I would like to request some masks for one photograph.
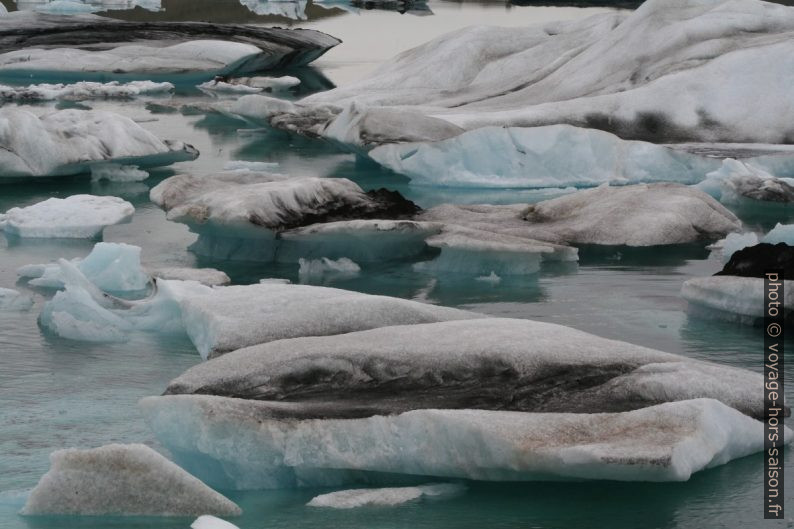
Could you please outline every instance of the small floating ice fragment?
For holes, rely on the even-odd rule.
[[[195,520],[191,525],[191,529],[239,529],[236,525],[211,515],[202,515]]]
[[[63,515],[143,515],[178,516],[211,513],[222,515],[238,515],[242,513],[238,506],[147,446],[140,444],[121,445],[113,444],[89,450],[67,449],[51,453],[51,467],[32,491],[22,511],[26,515],[58,514]]]
[[[303,258],[299,259],[299,276],[302,281],[308,281],[312,279],[320,278],[325,275],[350,276],[358,274],[361,270],[360,266],[348,258],[344,257],[334,260],[324,257],[319,259],[309,260]]]
[[[127,221],[131,218],[135,210],[132,204],[117,197],[84,195],[74,195],[64,199],[51,198],[27,207],[10,209],[4,215],[0,215],[0,226],[6,233],[24,238],[95,238],[101,236],[105,227]]]
[[[109,164],[98,164],[91,167],[91,173],[92,181],[96,182],[104,180],[111,182],[137,182],[145,180],[149,177],[149,173],[133,165],[124,165],[108,163]]]
[[[0,288],[0,312],[7,311],[22,311],[29,310],[33,305],[33,299],[29,296],[23,294],[14,289]]]
[[[344,490],[316,496],[306,506],[341,509],[345,509],[374,506],[390,507],[425,498],[434,499],[447,498],[461,494],[466,490],[465,486],[456,484],[429,484],[412,487],[404,487]]]
[[[168,268],[159,268],[153,271],[151,275],[157,278],[172,280],[179,280],[196,281],[207,286],[217,286],[228,285],[231,281],[228,275],[221,271],[211,268],[202,268],[198,269],[192,268],[186,268],[170,267]]]
[[[134,81],[124,83],[113,81],[105,83],[84,81],[70,84],[33,84],[26,86],[16,86],[0,85],[0,99],[26,101],[65,99],[71,101],[79,101],[91,99],[116,98],[131,98],[144,95],[166,94],[174,90],[174,85],[168,82]]]

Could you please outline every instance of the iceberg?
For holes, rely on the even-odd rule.
[[[93,99],[125,99],[137,97],[143,95],[159,95],[171,93],[174,89],[174,85],[168,82],[134,81],[123,83],[113,81],[108,83],[90,82],[80,82],[69,84],[34,84],[26,86],[16,86],[0,85],[0,99],[25,102],[30,101],[39,101],[60,100],[79,101]]]
[[[64,14],[87,13],[114,10],[123,10],[132,9],[138,6],[149,11],[159,11],[162,9],[161,4],[161,0],[16,0],[17,8],[20,11],[36,11],[57,14]]]
[[[306,20],[307,16],[305,12],[307,3],[307,0],[239,0],[241,4],[257,15],[271,15],[280,16],[296,20]]]
[[[248,489],[343,485],[377,480],[382,473],[409,475],[426,482],[428,478],[515,481],[573,479],[600,479],[630,481],[686,481],[693,473],[763,450],[763,423],[712,399],[682,400],[627,412],[607,413],[533,413],[481,410],[415,410],[397,415],[368,417],[359,419],[299,420],[290,415],[288,405],[204,395],[175,395],[144,398],[139,404],[160,441],[166,445],[179,463],[209,482],[229,488]],[[791,439],[791,430],[785,429],[786,443]]]
[[[101,78],[170,77],[181,74],[204,79],[219,75],[241,74],[273,69],[280,70],[307,65],[341,41],[318,31],[302,29],[294,30],[241,25],[198,22],[142,22],[124,21],[88,14],[63,16],[32,12],[16,12],[0,19],[0,73],[6,78],[67,78],[81,81],[93,76]]]
[[[792,181],[775,177],[766,171],[749,163],[733,159],[725,159],[720,169],[706,175],[706,179],[696,186],[725,203],[736,203],[745,198],[762,201],[787,203],[794,201],[794,187]]]
[[[645,142],[623,140],[608,132],[565,125],[553,125],[543,127],[521,128],[483,127],[441,141],[392,143],[372,149],[369,153],[370,158],[387,168],[411,178],[412,183],[449,186],[527,188],[564,187],[568,186],[589,187],[605,183],[620,184],[665,181],[693,184],[702,180],[706,174],[719,167],[719,161]]]
[[[131,203],[116,197],[85,195],[73,195],[64,199],[53,198],[22,208],[13,208],[0,215],[0,227],[8,234],[23,238],[96,238],[101,236],[105,227],[129,221],[135,210]]]
[[[145,180],[149,177],[149,173],[140,169],[133,165],[124,165],[108,163],[109,164],[99,164],[91,166],[91,174],[92,182],[106,181],[115,183],[138,182]]]
[[[227,274],[221,271],[210,268],[203,268],[197,269],[191,268],[170,267],[166,268],[158,268],[151,272],[152,277],[169,280],[194,281],[207,286],[221,286],[230,284],[231,280]]]
[[[242,513],[238,506],[147,446],[140,444],[121,445],[113,444],[89,450],[67,449],[51,453],[51,467],[32,491],[22,511],[24,515],[146,515],[179,516],[209,513],[234,516]]]
[[[212,358],[247,346],[302,336],[321,336],[339,334],[391,325],[422,323],[482,317],[466,311],[429,305],[397,298],[371,295],[331,288],[302,285],[268,283],[254,285],[221,287],[189,294],[180,300],[183,321],[188,335],[203,358]]]
[[[302,282],[307,282],[317,279],[321,279],[325,276],[343,276],[348,277],[357,275],[361,270],[360,266],[348,258],[343,257],[335,260],[324,258],[313,260],[308,260],[303,258],[299,259],[299,276]]]
[[[424,498],[439,499],[460,495],[466,490],[465,486],[456,484],[428,484],[412,487],[400,487],[369,489],[356,489],[339,491],[314,497],[306,506],[313,507],[319,507],[341,509],[346,509],[373,506],[395,506]]]
[[[794,246],[790,246],[784,242],[773,244],[766,242],[767,236],[762,243],[739,250],[733,254],[723,270],[714,275],[719,276],[732,276],[764,278],[767,271],[783,270],[786,277],[794,277]]]
[[[75,267],[91,284],[103,291],[119,294],[145,291],[150,285],[151,279],[142,269],[140,260],[141,248],[136,246],[120,243],[108,243],[102,242],[96,244],[90,254],[82,259],[78,258],[71,261],[70,265]],[[49,264],[33,265],[26,265],[17,270],[18,275],[29,280],[29,284],[33,286],[61,289],[67,282],[69,275],[58,262]]]
[[[705,142],[790,144],[793,116],[788,93],[794,79],[782,72],[794,72],[791,34],[794,30],[794,8],[755,0],[648,0],[633,12],[606,12],[581,20],[540,24],[522,28],[478,27],[461,29],[404,52],[383,64],[366,79],[299,100],[292,111],[271,112],[268,118],[275,126],[317,135],[336,126],[332,121],[354,102],[362,112],[378,112],[377,144],[400,143],[422,135],[421,130],[438,130],[440,120],[470,132],[483,127],[529,128],[565,124],[610,132],[626,140],[642,140],[657,143]],[[412,119],[406,126],[398,117],[403,110],[425,115],[428,121]],[[371,143],[367,129],[363,127],[359,138],[348,138],[347,142],[359,146]],[[732,79],[730,89],[725,88],[726,75]],[[383,108],[396,117],[387,120]]]
[[[93,165],[108,162],[149,167],[168,165],[174,162],[192,160],[198,156],[198,151],[190,145],[178,141],[161,140],[127,117],[109,112],[77,110],[73,109],[56,111],[39,117],[28,111],[8,107],[0,109],[0,143],[5,146],[0,156],[0,179],[9,178],[75,175],[88,172]]]
[[[226,521],[210,515],[202,515],[195,520],[191,525],[191,529],[239,529],[237,526]]]
[[[278,235],[285,230],[317,223],[354,218],[399,218],[413,215],[419,208],[396,192],[381,190],[365,192],[356,184],[346,179],[313,177],[295,178],[255,171],[236,170],[205,177],[178,175],[165,180],[151,190],[150,199],[165,209],[169,220],[185,223],[193,231],[199,234],[199,239],[190,249],[197,253],[218,258],[269,261],[275,260],[279,245]]]
[[[200,394],[270,402],[285,409],[277,413],[304,418],[356,418],[400,413],[417,409],[476,409],[546,413],[593,413],[627,411],[672,401],[712,398],[760,420],[764,415],[762,376],[749,371],[695,360],[618,341],[604,339],[563,326],[527,320],[489,318],[458,312],[456,317],[436,318],[436,323],[390,322],[359,332],[311,332],[304,327],[301,332],[289,331],[297,339],[259,340],[260,344],[237,350],[191,368],[170,383],[164,394]]]
[[[763,321],[764,313],[764,279],[759,277],[740,277],[728,275],[690,279],[682,285],[681,295],[688,303],[688,311],[695,316],[753,325],[757,325]],[[784,313],[789,317],[794,308],[794,281],[784,281],[785,296],[784,301]]]
[[[23,311],[28,310],[33,307],[34,301],[30,296],[25,295],[14,289],[2,288],[0,286],[0,312]]]
[[[256,93],[266,91],[275,92],[287,90],[300,84],[300,79],[291,76],[273,77],[257,76],[259,77],[243,77],[230,79],[222,77],[198,85],[197,88],[212,92],[226,92],[234,94]]]
[[[776,245],[780,243],[785,243],[786,245],[794,247],[794,225],[785,225],[778,223],[774,228],[763,237],[762,242]]]
[[[760,243],[758,236],[754,233],[731,233],[724,239],[715,243],[714,247],[722,249],[722,259],[723,263],[727,263],[736,252],[745,248],[754,246]]]

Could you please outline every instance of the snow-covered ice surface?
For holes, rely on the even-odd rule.
[[[605,339],[562,326],[526,320],[490,318],[411,325],[387,326],[356,333],[316,336],[317,332],[290,333],[310,337],[276,341],[238,350],[192,368],[169,384],[166,394],[196,393],[291,403],[296,417],[354,417],[398,413],[418,408],[472,408],[534,412],[565,412],[588,413],[630,410],[674,400],[712,397],[753,417],[763,417],[762,381],[758,373],[702,362],[622,342]]]
[[[150,278],[143,270],[141,266],[141,247],[120,243],[108,243],[102,242],[96,244],[90,254],[84,258],[76,258],[71,262],[90,283],[103,291],[115,293],[131,293],[143,291],[149,286]],[[34,286],[59,289],[64,287],[68,279],[68,274],[58,262],[46,264],[33,264],[24,266],[17,270],[18,275],[29,280],[29,284]]]
[[[28,498],[22,513],[28,515],[60,514],[83,515],[100,515],[104,514],[181,516],[208,513],[223,515],[238,515],[242,512],[238,506],[147,446],[140,444],[123,445],[114,444],[88,450],[67,449],[54,452],[51,456],[51,469],[41,479]]]
[[[378,144],[410,140],[428,130],[439,130],[438,120],[469,130],[490,126],[531,127],[563,123],[607,130],[625,138],[659,142],[682,141],[787,143],[792,134],[791,77],[779,73],[794,71],[791,34],[794,30],[794,9],[753,0],[649,0],[633,12],[611,12],[576,21],[549,23],[520,28],[478,27],[453,32],[396,56],[363,80],[299,101],[304,111],[270,115],[276,124],[320,134],[329,122],[328,111],[334,116],[351,103],[357,103],[360,112],[379,112],[384,107],[393,107],[395,119],[380,119],[374,134],[362,128],[357,145],[376,137]],[[405,106],[429,119],[399,120],[399,112]],[[724,85],[726,75],[733,79],[729,90]]]
[[[698,316],[709,318],[753,324],[762,320],[764,315],[764,279],[753,277],[715,276],[690,279],[683,284],[681,292],[682,297],[687,300],[690,312]],[[785,296],[783,302],[786,312],[794,310],[794,281],[784,281]]]
[[[53,198],[22,208],[13,208],[0,215],[0,227],[8,234],[24,238],[92,238],[100,237],[105,227],[129,221],[135,210],[129,202],[116,197],[84,195],[73,195],[63,199]]]
[[[183,298],[181,302],[182,317],[188,334],[203,358],[218,356],[243,347],[294,337],[334,335],[392,325],[425,323],[459,319],[471,319],[479,316],[473,313],[450,308],[434,306],[398,298],[368,295],[339,289],[302,285],[265,283],[254,285],[221,287]]]
[[[465,492],[465,486],[457,484],[440,484],[429,484],[412,487],[397,487],[366,489],[351,489],[315,496],[306,506],[321,508],[348,509],[372,506],[391,507],[422,499],[441,499],[459,495]]]
[[[60,76],[83,77],[90,74],[109,76],[167,76],[188,75],[206,78],[216,75],[241,74],[306,65],[340,42],[336,38],[316,31],[191,22],[142,22],[124,21],[87,14],[64,16],[27,11],[12,13],[0,20],[0,73],[7,77],[47,76],[57,72]],[[51,35],[43,47],[38,38],[42,31]]]
[[[0,288],[0,312],[5,311],[18,311],[29,310],[33,305],[33,299],[29,296],[23,294],[16,290],[7,288]]]
[[[9,178],[74,175],[89,172],[93,164],[107,162],[152,167],[168,165],[174,162],[192,160],[198,156],[198,151],[191,146],[181,142],[160,139],[127,117],[109,112],[70,109],[57,111],[39,116],[22,109],[6,107],[0,109],[0,142],[4,147],[0,157],[0,173],[3,178]]]
[[[126,99],[144,95],[157,95],[168,94],[174,90],[174,84],[167,82],[133,81],[122,83],[115,81],[105,83],[93,82],[80,82],[69,84],[34,84],[26,86],[16,86],[0,85],[0,99],[19,101],[41,101],[61,99],[72,100],[107,99],[114,98]]]
[[[393,473],[441,478],[465,478],[490,481],[522,481],[566,478],[635,481],[686,481],[693,473],[763,450],[763,424],[713,399],[701,399],[673,402],[622,413],[530,413],[477,410],[416,410],[392,416],[377,416],[359,419],[301,420],[278,418],[293,405],[201,395],[176,395],[144,398],[140,405],[161,442],[167,445],[179,463],[209,483],[239,489],[315,486],[338,486],[367,479],[368,473]],[[233,448],[228,442],[229,431],[235,432]]]
[[[151,272],[152,277],[170,280],[196,281],[207,286],[219,286],[228,285],[231,281],[228,275],[224,272],[210,268],[192,268],[171,267],[167,268],[158,268]]]

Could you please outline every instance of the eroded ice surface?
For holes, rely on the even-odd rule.
[[[198,155],[198,151],[190,145],[178,141],[161,140],[127,117],[109,112],[68,109],[37,116],[29,111],[4,106],[0,111],[0,142],[5,147],[0,154],[0,174],[4,177],[64,176],[88,172],[93,164],[103,162],[129,163],[147,167],[166,165],[179,161],[194,160]]]
[[[144,9],[151,11],[161,11],[161,0],[16,0],[17,9],[21,11],[31,10],[56,14],[73,14],[108,11],[109,10],[120,10],[133,9],[139,6]]]
[[[63,199],[51,198],[27,207],[10,209],[4,214],[0,214],[0,227],[8,234],[24,238],[95,238],[101,236],[105,227],[127,221],[131,218],[135,210],[132,204],[119,198],[110,196],[73,195]]]
[[[352,101],[363,111],[381,113],[373,131],[363,127],[357,145],[376,137],[378,144],[414,140],[439,130],[439,121],[467,130],[490,126],[532,127],[562,123],[607,130],[624,138],[666,142],[677,141],[788,143],[792,133],[791,76],[779,72],[794,72],[791,34],[794,30],[794,8],[752,0],[649,0],[633,12],[611,12],[576,21],[546,23],[522,28],[476,27],[459,30],[402,53],[383,64],[366,79],[299,101],[302,110],[271,113],[269,117],[276,125],[318,134]],[[404,120],[398,116],[403,108],[429,118]],[[391,106],[392,119],[380,111]],[[729,88],[723,82],[728,75],[732,81]]]
[[[140,444],[121,445],[113,444],[89,450],[67,449],[51,453],[51,468],[41,479],[28,498],[22,513],[28,515],[60,514],[81,515],[101,515],[105,514],[178,516],[211,513],[222,515],[238,515],[242,513],[238,506],[147,446]]]
[[[702,362],[622,342],[608,340],[563,326],[527,320],[489,318],[424,324],[388,326],[361,332],[323,336],[303,330],[303,338],[269,342],[230,353],[190,369],[169,384],[166,394],[197,393],[261,400],[296,402],[295,415],[303,417],[353,417],[397,413],[418,408],[471,408],[536,412],[565,412],[588,413],[630,410],[667,401],[711,397],[754,417],[763,416],[762,376],[749,371]]]
[[[456,484],[428,484],[412,487],[398,487],[367,489],[353,489],[334,492],[317,496],[307,503],[308,507],[346,509],[373,506],[388,507],[395,506],[425,498],[437,499],[446,498],[462,494],[465,490],[465,486]]]
[[[336,38],[317,31],[191,22],[131,22],[85,14],[62,16],[31,12],[15,12],[0,20],[0,70],[7,76],[51,76],[55,73],[63,77],[83,77],[87,74],[126,76],[187,74],[202,77],[287,68],[306,65],[340,42]],[[42,31],[47,34],[46,40],[41,40]]]
[[[103,291],[118,293],[138,292],[147,289],[151,280],[141,267],[141,247],[120,243],[108,243],[102,242],[96,244],[90,254],[84,258],[76,258],[69,263],[76,267],[86,280]],[[24,266],[17,270],[18,275],[29,280],[29,285],[51,288],[63,288],[69,277],[69,270],[65,270],[59,263],[55,262],[47,264],[29,265]]]
[[[221,287],[186,297],[181,301],[184,323],[188,334],[203,358],[217,356],[246,346],[295,337],[339,334],[391,325],[423,323],[478,317],[472,313],[450,308],[434,306],[397,298],[368,295],[339,289],[300,285],[266,283],[254,285]]]
[[[174,91],[174,85],[168,82],[134,81],[123,83],[113,81],[108,83],[90,82],[80,82],[69,84],[34,84],[26,86],[16,86],[0,85],[0,99],[23,101],[38,101],[62,99],[73,100],[104,99],[113,98],[124,99],[143,95],[166,94]]]
[[[149,173],[133,165],[124,165],[108,163],[106,164],[98,164],[91,167],[91,178],[93,182],[103,181],[114,182],[137,182],[145,180],[149,177]]]
[[[5,311],[21,311],[30,309],[33,305],[33,299],[29,296],[23,294],[16,290],[7,288],[0,288],[0,312]]]
[[[196,87],[212,92],[225,92],[236,94],[256,93],[266,91],[283,91],[296,86],[300,84],[300,79],[290,76],[274,77],[259,76],[255,77],[244,77],[229,79],[215,79],[201,84]]]
[[[159,268],[151,272],[152,277],[171,280],[195,281],[207,286],[219,286],[228,285],[231,281],[228,275],[221,271],[211,268],[192,268],[169,267],[165,268]]]
[[[763,450],[763,424],[715,400],[701,399],[662,404],[629,412],[600,414],[538,413],[472,410],[416,410],[397,415],[341,420],[298,420],[278,417],[295,405],[200,395],[176,395],[144,398],[140,404],[159,440],[171,450],[177,461],[209,483],[241,489],[274,488],[308,486],[335,486],[374,479],[370,472],[496,481],[517,481],[568,478],[637,481],[684,481],[698,471]],[[234,444],[228,443],[230,432],[234,432]]]

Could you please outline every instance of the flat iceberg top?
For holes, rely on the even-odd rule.
[[[201,268],[197,269],[193,268],[171,267],[159,268],[151,272],[152,277],[170,280],[196,281],[207,286],[219,286],[228,285],[231,281],[228,275],[221,271],[211,268]]]
[[[576,21],[548,23],[521,28],[477,27],[454,31],[393,57],[364,79],[299,101],[296,109],[271,115],[273,124],[318,135],[339,127],[332,120],[351,104],[356,104],[361,112],[379,114],[374,130],[364,124],[345,143],[365,146],[373,136],[379,145],[422,138],[438,140],[439,120],[468,131],[487,126],[531,127],[561,123],[606,130],[624,138],[660,142],[737,142],[788,143],[793,117],[789,94],[792,76],[769,72],[793,72],[794,8],[753,0],[649,0],[633,12],[604,13]],[[401,111],[417,113],[429,119],[399,120]],[[724,83],[726,74],[733,80],[728,90]],[[388,108],[394,117],[388,118],[381,110]],[[755,109],[750,117],[745,108]],[[762,92],[757,88],[764,79]]]
[[[219,287],[208,292],[185,296],[181,301],[182,317],[188,334],[203,358],[216,356],[248,346],[288,338],[339,334],[391,325],[423,323],[482,317],[473,313],[450,308],[434,306],[397,298],[371,295],[331,288],[288,284],[267,283],[254,285]]]
[[[685,481],[695,472],[763,450],[763,424],[715,400],[701,399],[667,403],[628,412],[582,414],[465,410],[417,410],[393,416],[377,416],[361,419],[305,420],[273,419],[269,403],[200,395],[147,397],[139,404],[160,441],[183,456],[181,462],[207,480],[239,489],[248,489],[339,485],[362,480],[362,471],[494,481],[523,481],[567,478],[633,481]],[[234,432],[234,450],[229,450],[229,432]]]
[[[272,237],[272,233],[316,223],[351,218],[374,218],[415,214],[418,208],[397,193],[373,191],[366,193],[356,184],[347,179],[310,177],[293,178],[254,171],[240,170],[204,177],[178,175],[165,180],[150,191],[151,200],[168,211],[168,219],[185,223],[198,232],[223,227],[222,236]]]
[[[0,215],[0,226],[6,233],[27,238],[94,238],[100,236],[106,226],[122,223],[129,220],[135,211],[134,207],[128,202],[116,197],[85,195],[73,195],[64,199],[53,198],[22,208],[13,208]]]
[[[51,453],[51,467],[31,493],[22,511],[26,515],[58,514],[63,515],[158,515],[179,516],[212,513],[222,515],[238,515],[242,512],[238,506],[147,446],[139,444],[124,445],[112,444],[89,450],[67,449]]]
[[[366,489],[353,489],[334,492],[317,496],[307,503],[308,507],[346,509],[373,506],[395,506],[424,498],[439,499],[452,497],[462,494],[466,489],[465,485],[440,483],[442,484],[430,484],[411,487],[397,487]]]
[[[19,72],[44,72],[49,71],[123,73],[203,71],[217,73],[247,72],[268,69],[280,69],[306,65],[341,41],[321,32],[304,29],[295,30],[230,24],[217,24],[201,22],[131,22],[90,15],[63,16],[29,12],[16,12],[0,20],[0,70]],[[23,53],[26,62],[14,64]],[[58,63],[68,59],[72,64]]]
[[[423,324],[388,326],[360,332],[276,341],[242,349],[193,367],[170,383],[165,394],[196,393],[297,404],[293,411],[299,417],[358,417],[397,413],[420,408],[468,408],[538,412],[564,412],[587,413],[630,410],[668,401],[706,397],[717,399],[753,417],[763,416],[762,376],[749,371],[702,362],[622,342],[605,339],[562,326],[526,320],[486,318]],[[321,291],[313,297],[318,308],[304,309],[304,313],[325,310]],[[279,296],[262,294],[262,298],[278,304]],[[236,309],[249,315],[255,312],[246,306]],[[215,305],[215,311],[226,313],[230,308]],[[339,303],[339,311],[350,303]],[[285,312],[291,307],[277,304]],[[320,333],[303,331],[304,336]],[[286,292],[294,286],[279,287]]]
[[[192,146],[182,143],[161,140],[127,117],[109,112],[68,109],[39,116],[21,109],[5,107],[0,110],[0,144],[4,147],[0,155],[0,174],[5,177],[62,176],[89,172],[91,164],[101,162],[133,163],[142,166],[158,166],[196,158],[199,154]]]
[[[681,291],[682,297],[688,301],[690,309],[699,315],[749,323],[754,323],[764,317],[764,279],[755,277],[740,277],[725,275],[690,279],[683,284]],[[794,310],[794,281],[784,281],[785,288],[784,309],[788,312]]]

